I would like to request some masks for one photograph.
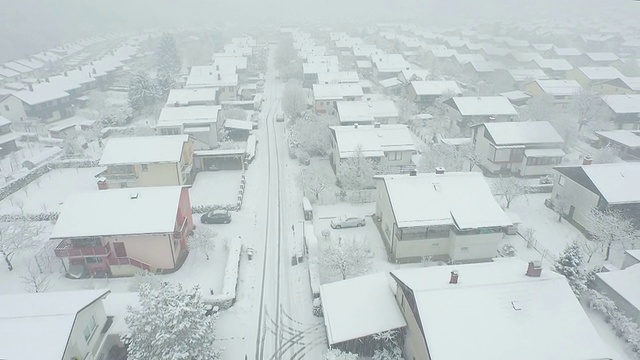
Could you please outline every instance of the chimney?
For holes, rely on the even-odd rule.
[[[132,192],[134,193],[130,193],[130,199],[138,199],[139,194],[136,192]]]
[[[216,70],[219,71],[220,69],[219,65],[216,65]]]
[[[451,271],[451,272],[449,284],[456,284],[458,283],[459,273],[457,270],[455,270]]]
[[[539,261],[531,261],[528,263],[528,267],[526,272],[526,276],[533,277],[540,277],[541,275],[542,269],[541,262]]]
[[[68,77],[68,72],[67,71],[63,71],[65,72],[63,73],[65,77]]]
[[[583,161],[582,165],[591,165],[593,160],[592,161],[592,157],[591,155],[586,155],[583,159]]]
[[[217,75],[217,79],[220,80],[221,80],[221,76],[219,72]]]
[[[379,122],[374,122],[374,128],[379,128],[381,127],[381,123]]]
[[[45,82],[48,83],[50,83],[50,81],[48,77],[46,79],[45,77]]]
[[[97,72],[95,68],[95,66],[92,70],[93,75],[94,74],[97,74]]]
[[[30,83],[28,83],[28,87],[29,91],[33,92],[34,91],[33,89],[33,85]]]
[[[357,124],[359,123],[354,123],[354,128],[357,129],[359,125]]]
[[[413,169],[411,171],[410,169],[409,175],[412,176],[416,176],[417,174],[417,170]]]
[[[436,167],[435,170],[435,174],[436,174],[440,175],[445,173],[445,168],[443,167]]]

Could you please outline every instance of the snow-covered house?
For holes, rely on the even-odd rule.
[[[598,139],[598,145],[603,146],[611,146],[619,151],[619,156],[624,159],[631,159],[636,160],[640,159],[640,130],[612,130],[608,131],[600,131],[594,132]]]
[[[560,165],[565,154],[563,150],[564,141],[549,122],[545,121],[527,122],[483,123],[472,126],[472,137],[475,151],[480,160],[480,166],[492,173],[511,173],[523,176],[532,176],[548,174],[554,166]]]
[[[593,86],[592,89],[596,92],[608,95],[625,94],[640,94],[640,77],[623,77],[599,83]]]
[[[560,108],[567,108],[569,105],[571,100],[583,90],[582,86],[575,80],[536,80],[525,85],[524,87],[525,91],[533,96],[539,96],[543,95],[551,97],[553,100],[554,105]]]
[[[399,114],[394,102],[391,100],[371,100],[367,101],[338,101],[336,104],[338,117],[341,125],[352,125],[356,124],[363,125],[372,125],[373,123],[388,124],[396,124],[399,120]]]
[[[613,355],[602,341],[564,277],[551,271],[542,270],[540,263],[509,259],[504,261],[490,263],[429,267],[395,270],[390,273],[397,285],[395,293],[396,300],[407,323],[407,334],[403,351],[406,359],[459,360],[475,359],[480,360],[511,359],[529,360],[570,358],[583,360],[598,359],[613,359]]]
[[[111,290],[82,290],[59,292],[46,292],[23,294],[0,295],[0,359],[36,359],[40,360],[83,359],[101,359],[106,358],[113,344],[107,342],[107,332],[113,320],[113,316],[107,316],[102,300],[107,297]]]
[[[180,267],[188,253],[188,237],[193,228],[193,222],[188,188],[180,186],[163,186],[157,187],[114,189],[76,194],[67,199],[62,206],[59,217],[49,239],[59,243],[54,250],[56,256],[62,259],[68,274],[75,277],[88,276],[132,276],[141,271],[148,271],[153,273],[174,271]]]
[[[434,103],[437,98],[444,96],[461,96],[462,92],[455,81],[411,81],[407,88],[406,94],[407,100],[421,106],[428,106]]]
[[[199,105],[204,106],[214,106],[218,103],[217,94],[218,88],[195,88],[193,89],[171,89],[168,96],[166,104],[167,107],[174,107],[195,106]]]
[[[98,175],[98,188],[103,189],[181,185],[187,184],[192,180],[193,154],[193,140],[187,135],[168,135],[162,136],[111,138],[106,143],[99,165],[107,168]]]
[[[615,67],[596,67],[578,67],[568,72],[568,78],[575,80],[583,87],[587,89],[596,84],[607,81],[624,77],[624,75]]]
[[[550,59],[544,58],[537,58],[533,59],[533,63],[538,67],[544,71],[550,78],[557,79],[561,79],[566,77],[568,71],[572,70],[573,66],[565,59],[557,58]]]
[[[407,324],[397,304],[392,291],[392,279],[386,274],[381,272],[330,283],[320,286],[320,295],[322,302],[324,320],[328,342],[331,348],[335,348],[365,356],[371,356],[374,349],[366,345],[371,341],[370,337],[381,332],[404,329]]]
[[[42,84],[28,84],[28,89],[17,91],[10,94],[0,99],[0,114],[12,121],[22,121],[28,118],[38,118],[46,122],[50,122],[68,117],[72,115],[70,94],[50,84],[44,83]]]
[[[323,56],[321,57],[308,57],[306,63],[303,63],[303,86],[309,88],[314,84],[318,84],[318,73],[328,73],[339,72],[339,62],[336,56]]]
[[[410,131],[406,125],[398,124],[379,125],[381,124],[367,125],[356,124],[352,126],[331,126],[332,163],[336,172],[339,173],[342,162],[359,154],[366,158],[372,159],[378,166],[394,173],[401,173],[408,172],[416,167],[412,160],[412,155],[416,153],[417,149]]]
[[[585,228],[589,225],[589,213],[594,207],[601,210],[612,209],[620,211],[633,220],[640,219],[640,187],[636,185],[640,183],[640,163],[614,163],[612,164],[593,164],[574,166],[559,166],[553,168],[553,176],[554,184],[550,200],[552,206],[562,206],[565,218],[573,221],[575,225]]]
[[[613,121],[618,129],[622,129],[633,130],[640,129],[640,94],[621,94],[617,95],[606,95],[602,96],[604,103],[610,108],[614,115]]]
[[[316,113],[321,114],[327,113],[330,114],[334,114],[336,110],[336,102],[341,101],[353,101],[362,100],[364,96],[363,90],[358,83],[346,83],[344,84],[313,84],[313,89],[314,109]]]
[[[606,294],[608,298],[612,300],[621,311],[633,321],[640,326],[640,290],[638,286],[640,282],[640,264],[634,264],[623,269],[614,271],[597,273],[593,284],[594,288],[601,292]]]
[[[531,81],[538,80],[545,80],[549,79],[548,75],[544,71],[540,69],[519,68],[517,69],[513,69],[507,70],[511,81],[519,87]]]
[[[373,65],[373,73],[374,79],[379,80],[395,77],[403,70],[407,70],[411,68],[410,64],[405,59],[402,54],[377,54],[371,56],[371,61]]]
[[[11,124],[10,120],[0,115],[0,155],[5,155],[10,153],[18,149],[16,142],[20,137],[12,131]]]
[[[495,200],[487,183],[481,173],[445,173],[442,169],[438,169],[435,174],[417,174],[413,172],[408,175],[386,175],[377,177],[376,217],[378,226],[391,260],[395,262],[418,262],[424,255],[447,261],[466,262],[486,261],[496,256],[498,245],[503,237],[503,229],[511,224],[510,220]]]
[[[344,84],[348,83],[357,84],[361,81],[360,80],[357,72],[353,71],[340,71],[338,72],[321,72],[317,74],[318,80],[318,84]]]
[[[444,104],[448,105],[448,111],[451,118],[456,120],[459,128],[464,131],[471,125],[479,123],[494,122],[506,122],[513,121],[518,114],[513,106],[508,99],[502,96],[479,96],[477,97],[453,97],[445,101]]]
[[[237,99],[238,87],[239,87],[238,74],[234,73],[219,73],[205,74],[201,74],[197,73],[189,75],[186,81],[185,89],[204,88],[217,88],[219,101],[233,101]]]
[[[215,105],[196,105],[184,107],[166,107],[162,109],[156,124],[157,133],[160,135],[169,135],[186,134],[190,136],[195,140],[195,149],[210,149],[218,147],[218,133],[221,129],[223,125],[221,106]]]

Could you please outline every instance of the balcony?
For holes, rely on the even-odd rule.
[[[55,255],[60,258],[73,257],[105,257],[109,255],[111,250],[109,244],[102,246],[75,246],[71,243],[64,239],[54,250]]]
[[[108,180],[106,181],[115,182],[119,182],[134,181],[138,179],[138,176],[134,173],[103,173],[102,176],[103,176]]]
[[[182,222],[182,223],[178,229],[174,230],[173,237],[173,239],[182,239],[187,226],[187,218],[185,217]]]

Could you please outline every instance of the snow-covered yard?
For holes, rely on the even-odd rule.
[[[25,187],[0,202],[0,213],[4,214],[37,213],[58,211],[60,204],[64,202],[66,198],[73,194],[84,192],[98,191],[95,175],[100,172],[102,168],[93,167],[91,168],[79,168],[55,169],[45,174],[32,182]]]
[[[192,205],[236,204],[242,171],[238,170],[223,170],[212,172],[202,172],[198,173],[190,191],[190,196]],[[252,186],[248,182],[247,186]]]

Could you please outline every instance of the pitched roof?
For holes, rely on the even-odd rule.
[[[508,71],[512,78],[517,82],[524,81],[530,79],[536,80],[543,79],[547,79],[549,78],[543,70],[539,69],[513,69]]]
[[[598,195],[602,196],[609,204],[631,204],[640,203],[640,187],[636,185],[640,183],[640,163],[615,163],[611,164],[596,164],[576,166],[564,166],[554,167],[554,169],[569,178],[575,181],[584,187]]]
[[[346,126],[331,126],[330,128],[334,134],[338,149],[340,158],[347,158],[356,156],[359,148],[365,157],[375,157],[384,156],[384,151],[416,151],[416,146],[412,136],[407,126],[399,124],[384,124],[377,127],[370,125]]]
[[[344,84],[313,84],[313,95],[315,100],[339,100],[345,97],[358,97],[364,95],[362,89],[359,84],[346,83]]]
[[[603,100],[614,113],[619,114],[633,114],[640,113],[640,94],[618,94],[616,95],[606,95],[602,96]]]
[[[357,123],[362,124],[366,122],[373,122],[377,118],[398,117],[398,111],[393,101],[389,100],[373,100],[369,101],[338,101],[336,105],[339,118],[342,123]]]
[[[562,138],[548,121],[532,121],[528,122],[500,122],[479,124],[474,126],[484,126],[486,130],[493,140],[495,145],[523,145],[546,144],[561,144],[565,142]]]
[[[33,91],[29,90],[24,90],[12,93],[12,95],[16,97],[25,103],[29,105],[35,105],[47,102],[53,100],[63,99],[64,98],[69,97],[69,93],[66,92],[51,84],[43,83],[41,84],[33,84]]]
[[[487,263],[394,270],[390,273],[413,291],[419,322],[432,359],[464,360],[472,358],[480,360],[509,359],[558,359],[569,354],[576,359],[612,359],[611,354],[598,335],[564,277],[545,269],[539,277],[529,277],[525,275],[527,264],[521,260],[509,259],[503,261]],[[449,284],[450,273],[456,269],[459,275],[457,284]]]
[[[63,358],[77,316],[79,312],[94,302],[107,296],[111,290],[79,290],[67,292],[52,292],[21,294],[0,295],[0,359],[25,359],[58,360]],[[36,328],[39,336],[37,343],[34,343],[34,332]]]
[[[579,67],[578,70],[586,76],[590,80],[609,80],[624,77],[624,76],[617,68],[611,67]]]
[[[547,94],[553,96],[568,96],[575,95],[582,91],[582,87],[577,81],[573,80],[536,80],[535,83]]]
[[[411,81],[410,85],[415,91],[417,95],[439,95],[437,96],[448,94],[457,95],[462,94],[462,92],[455,81]]]
[[[537,58],[533,61],[542,69],[548,69],[554,71],[567,71],[573,69],[573,67],[567,60],[558,58],[559,59],[551,59]]]
[[[103,190],[73,195],[67,199],[61,207],[60,214],[50,237],[54,239],[99,236],[128,235],[170,233],[174,231],[178,208],[183,187],[179,186],[128,188]]]
[[[166,102],[167,106],[173,106],[177,103],[183,106],[191,103],[206,102],[210,102],[215,101],[218,89],[213,87],[211,88],[205,88],[183,89],[171,89]]]
[[[598,131],[594,133],[599,137],[602,137],[621,145],[630,148],[636,149],[636,148],[640,149],[640,131],[622,130],[613,130],[609,131]]]
[[[485,115],[517,115],[518,113],[509,101],[509,100],[502,96],[480,96],[476,97],[453,97],[445,102],[457,110],[464,116],[471,116],[476,115],[480,116]]]
[[[598,273],[595,275],[599,278],[621,297],[637,309],[640,310],[640,287],[636,285],[640,282],[640,263],[621,270],[615,271]]]
[[[391,204],[397,225],[399,228],[438,225],[455,225],[460,229],[469,229],[506,226],[511,224],[510,220],[498,204],[492,194],[488,184],[481,173],[452,172],[443,174],[419,174],[415,176],[405,175],[387,175],[379,177],[384,181]]]
[[[164,136],[127,137],[119,138],[111,138],[107,141],[99,164],[102,166],[110,165],[127,164],[176,163],[180,161],[184,144],[189,139],[188,135],[168,135]]]

